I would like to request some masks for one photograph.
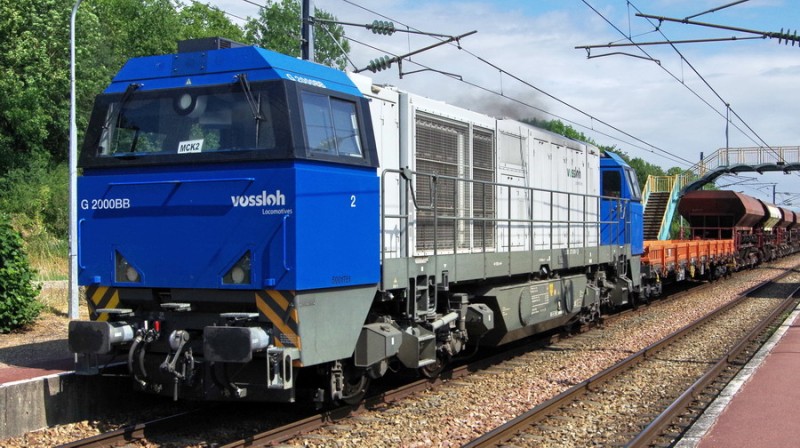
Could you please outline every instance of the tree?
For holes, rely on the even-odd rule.
[[[96,18],[97,26],[102,37],[101,45],[93,45],[89,42],[92,52],[89,56],[96,64],[104,69],[106,82],[118,71],[127,60],[133,57],[172,53],[177,50],[177,41],[181,32],[181,25],[175,3],[170,0],[93,0],[88,2],[86,11],[81,11],[81,14],[93,14]]]
[[[245,26],[245,39],[256,45],[291,56],[299,57],[301,42],[301,6],[299,0],[267,0],[266,4],[261,10],[258,17],[250,19]],[[344,38],[345,33],[341,25],[317,23],[315,27],[314,39],[315,57],[316,62],[344,70],[347,62],[346,55],[350,50],[349,44]],[[337,20],[334,16],[325,11],[315,8],[314,17],[318,19],[331,20]]]
[[[670,176],[672,176],[686,172],[686,170],[679,167],[672,167],[667,170],[666,174]]]
[[[226,17],[224,12],[218,8],[207,4],[195,3],[194,2],[187,5],[179,4],[182,7],[178,13],[178,18],[180,26],[179,40],[192,39],[206,37],[224,37],[239,42],[245,43],[246,40],[243,29],[233,23]]]
[[[0,173],[16,167],[24,166],[33,153],[48,154],[63,161],[66,154],[64,143],[67,138],[69,76],[67,43],[69,34],[67,1],[62,0],[21,0],[0,3],[0,39],[4,44],[4,49],[0,53],[0,143]]]
[[[629,165],[633,168],[642,187],[649,177],[650,176],[664,176],[666,175],[662,168],[652,164],[640,158],[634,158],[627,161]]]

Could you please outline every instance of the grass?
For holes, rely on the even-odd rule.
[[[69,301],[68,292],[68,287],[63,288],[43,288],[40,293],[38,299],[44,306],[43,312],[61,316],[68,316],[68,310]]]
[[[31,267],[37,271],[37,281],[44,281],[67,280],[69,271],[68,254],[69,249],[67,241],[54,238],[44,233],[36,235],[33,235],[25,239],[25,247]]]
[[[68,242],[51,236],[43,232],[38,234],[28,235],[25,239],[25,248],[30,265],[36,272],[36,281],[40,282],[59,281],[67,281],[69,276]],[[39,301],[44,305],[43,312],[64,317],[68,315],[69,297],[69,289],[67,283],[62,287],[50,287],[50,285],[44,285],[38,297]],[[85,308],[82,300],[80,308]]]

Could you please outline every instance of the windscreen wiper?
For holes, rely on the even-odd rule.
[[[132,96],[133,92],[143,85],[136,83],[130,83],[122,95],[118,104],[116,113],[109,114],[105,121],[98,139],[98,146],[102,138],[103,135],[108,133],[111,122],[116,116],[116,127],[119,127],[123,110],[126,104]]]
[[[102,129],[107,130],[109,127],[112,119],[115,117],[117,118],[117,126],[119,125],[123,110],[125,106],[132,96],[133,92],[143,85],[136,83],[129,84],[119,100],[118,109],[116,114],[111,114],[107,119]]]
[[[260,94],[257,101],[256,100],[251,89],[246,73],[241,73],[235,76],[236,78],[242,88],[243,91],[254,118],[256,127],[256,145],[259,139],[260,123],[264,119],[261,113]]]

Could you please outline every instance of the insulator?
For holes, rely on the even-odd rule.
[[[388,56],[383,56],[376,59],[372,60],[368,63],[367,68],[374,73],[378,71],[381,71],[391,67],[392,62],[392,58]]]
[[[788,45],[791,40],[792,45],[793,47],[796,42],[800,42],[798,41],[797,30],[792,33],[790,29],[786,29],[786,33],[782,27],[781,30],[778,34],[778,44],[784,43],[782,44]]]
[[[376,34],[389,35],[393,34],[396,30],[396,29],[393,23],[394,22],[386,21],[375,20],[368,27],[372,32]]]

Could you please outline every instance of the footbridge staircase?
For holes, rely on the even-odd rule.
[[[691,177],[688,173],[669,176],[649,176],[645,184],[642,195],[644,210],[644,237],[645,241],[670,239],[670,226],[676,211],[681,189],[685,187]]]

